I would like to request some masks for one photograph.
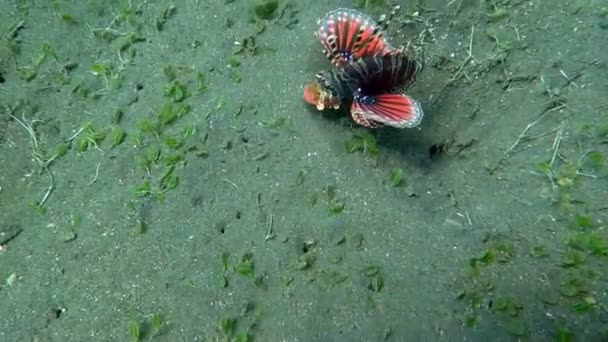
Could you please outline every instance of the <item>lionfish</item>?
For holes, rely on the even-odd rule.
[[[360,125],[371,128],[387,125],[399,128],[410,128],[419,125],[424,115],[421,106],[417,101],[402,93],[414,83],[416,74],[421,68],[420,64],[406,55],[403,48],[394,48],[385,37],[384,30],[388,22],[398,8],[397,6],[388,19],[383,15],[377,23],[370,17],[353,9],[338,9],[330,12],[323,18],[318,21],[319,27],[315,34],[323,46],[324,52],[335,68],[317,74],[315,80],[304,88],[304,101],[314,105],[320,111],[327,108],[336,109],[350,106],[349,111],[354,121]]]

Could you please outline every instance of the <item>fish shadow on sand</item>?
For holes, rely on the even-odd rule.
[[[399,153],[404,162],[410,165],[414,162],[417,167],[427,171],[436,168],[438,164],[449,159],[449,153],[451,141],[450,137],[439,136],[433,127],[438,124],[436,118],[436,114],[441,114],[437,110],[437,106],[426,106],[422,103],[424,109],[425,115],[420,126],[414,128],[404,129],[395,128],[388,126],[370,130],[376,138],[377,145],[393,152]]]
[[[388,126],[370,129],[358,125],[352,120],[347,108],[342,108],[335,110],[330,109],[319,111],[313,107],[307,106],[307,112],[314,116],[321,116],[320,120],[326,120],[356,135],[361,129],[367,131],[375,137],[377,145],[392,154],[398,153],[400,158],[406,165],[411,165],[416,168],[427,171],[433,167],[433,163],[438,162],[442,155],[441,144],[424,134],[431,129],[431,123],[423,121],[420,127],[408,129],[401,129]]]
[[[376,138],[378,146],[391,151],[388,153],[398,153],[405,164],[414,166],[416,168],[427,170],[432,168],[433,162],[437,160],[437,156],[434,152],[434,142],[425,137],[424,130],[418,129],[399,129],[391,127],[383,127],[372,132]]]

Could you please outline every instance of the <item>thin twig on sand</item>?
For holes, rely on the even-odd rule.
[[[523,141],[527,141],[541,137],[547,134],[543,134],[535,136],[529,136],[527,132],[536,125],[549,113],[560,110],[566,107],[565,103],[559,105],[554,107],[546,110],[539,115],[534,121],[528,124],[525,128],[519,135],[515,142],[505,151],[501,157],[495,164],[495,165],[488,170],[490,174],[493,174],[497,169],[501,167],[504,161],[509,158],[511,154]],[[554,151],[556,151],[556,146],[559,147],[559,142],[561,141],[561,137],[556,139],[557,142],[554,141]],[[560,130],[562,126],[560,125],[557,129],[553,129],[552,131]]]

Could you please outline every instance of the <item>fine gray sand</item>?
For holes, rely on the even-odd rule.
[[[229,0],[121,1],[3,0],[0,9],[0,341],[606,341],[608,337],[608,168],[605,161],[608,151],[608,3],[598,0],[547,1],[494,0],[358,1]],[[407,94],[419,100],[426,114],[420,127],[412,129],[366,129],[355,124],[345,111],[320,112],[302,100],[303,89],[318,71],[331,68],[313,34],[317,20],[338,7],[355,8],[375,18],[391,12],[394,5],[402,5],[385,34],[394,46],[405,45],[425,65]]]

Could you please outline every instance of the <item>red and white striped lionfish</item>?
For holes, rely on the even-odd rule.
[[[419,103],[403,93],[414,82],[417,71],[421,70],[421,65],[406,55],[403,48],[393,48],[384,35],[384,29],[398,8],[397,6],[388,19],[382,15],[378,23],[368,16],[353,9],[338,9],[330,12],[323,18],[318,21],[319,27],[315,34],[323,46],[326,55],[336,68],[318,73],[315,80],[304,88],[304,100],[316,106],[319,111],[327,108],[338,109],[344,105],[350,104],[350,114],[355,122],[365,127],[374,128],[387,125],[399,128],[410,128],[419,125],[424,114]]]

